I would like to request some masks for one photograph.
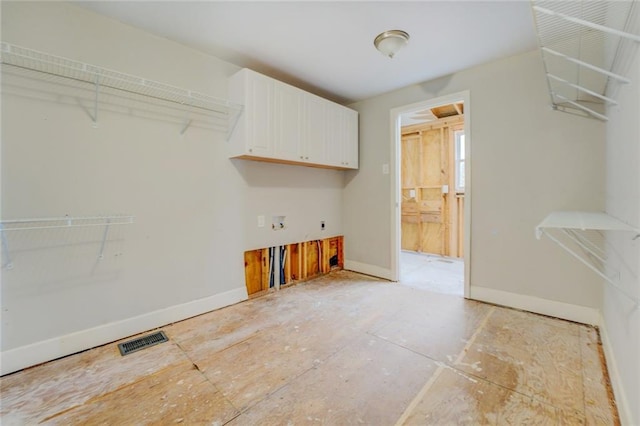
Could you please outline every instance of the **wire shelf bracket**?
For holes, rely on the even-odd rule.
[[[147,79],[53,55],[8,43],[2,42],[0,46],[0,53],[1,63],[19,68],[36,71],[43,74],[55,76],[82,82],[94,86],[93,113],[92,119],[94,127],[97,127],[100,92],[104,88],[108,88],[139,95],[176,104],[187,111],[194,109],[206,114],[220,122],[220,129],[225,132],[228,141],[243,110],[243,105],[190,90],[184,89]],[[179,134],[184,134],[191,124],[191,120],[186,120]]]
[[[80,227],[89,227],[104,226],[104,229],[98,256],[98,260],[104,260],[104,251],[107,238],[110,227],[114,225],[124,225],[134,223],[134,216],[126,215],[114,215],[110,216],[62,217],[44,218],[20,219],[0,221],[0,230],[3,253],[5,260],[1,268],[13,269],[14,265],[10,253],[9,247],[6,236],[7,232],[35,230],[58,229]]]
[[[611,275],[605,274],[604,265],[608,257],[603,249],[595,244],[583,235],[582,231],[619,231],[632,233],[632,240],[638,240],[640,236],[640,229],[631,226],[605,213],[595,212],[565,211],[557,211],[549,214],[535,229],[535,234],[538,241],[544,235],[605,280],[628,298],[634,302],[636,309],[640,303],[640,300],[621,287],[618,282],[619,272],[615,272]],[[554,230],[559,232],[583,251],[582,255],[554,235]]]
[[[555,0],[531,0],[531,4],[539,46],[541,50],[549,92],[553,109],[566,112],[572,111],[604,121],[609,120],[605,113],[607,105],[617,105],[616,101],[608,93],[614,85],[628,84],[632,81],[623,75],[622,57],[640,45],[639,15],[637,2],[608,0],[595,2],[590,0],[579,0],[570,2]]]

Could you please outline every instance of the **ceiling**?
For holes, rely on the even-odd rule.
[[[498,1],[421,1],[417,2],[345,1],[338,2],[292,1],[285,2],[205,1],[176,1],[100,1],[74,2],[80,6],[213,55],[242,67],[247,67],[341,103],[350,103],[413,84],[429,80],[497,59],[532,50],[537,47],[530,2],[524,0]],[[389,29],[402,29],[410,34],[410,43],[391,60],[373,48],[373,41],[377,34]]]
[[[420,124],[428,123],[449,117],[458,117],[464,115],[464,105],[463,101],[458,103],[442,105],[410,113],[402,114],[400,117],[402,127]]]

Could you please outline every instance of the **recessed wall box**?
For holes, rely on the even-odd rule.
[[[285,216],[273,216],[272,219],[272,229],[275,230],[281,230],[285,228]]]

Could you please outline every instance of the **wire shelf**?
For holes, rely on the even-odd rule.
[[[111,215],[107,216],[60,217],[42,218],[32,218],[8,220],[0,221],[0,239],[2,246],[3,260],[2,267],[11,270],[14,266],[7,237],[7,233],[13,231],[26,231],[56,229],[84,227],[95,227],[100,226],[104,228],[98,256],[99,261],[104,258],[104,252],[110,227],[114,225],[121,225],[132,224],[134,221],[134,216],[128,215]]]
[[[640,299],[619,286],[619,271],[612,271],[607,269],[607,257],[605,231],[627,232],[631,234],[634,241],[640,238],[640,230],[617,219],[605,213],[599,212],[565,211],[557,211],[549,214],[535,229],[537,240],[544,235],[609,283],[633,302],[636,308],[640,305]]]
[[[2,42],[0,50],[1,63],[15,67],[35,71],[43,74],[65,78],[89,84],[96,87],[96,104],[99,88],[108,88],[174,103],[186,108],[203,110],[224,122],[228,138],[233,130],[238,119],[243,110],[243,106],[229,101],[186,89],[181,88],[85,63]],[[95,116],[97,118],[97,110]]]
[[[640,42],[640,21],[637,2],[612,0],[602,1],[581,0],[573,1],[551,0],[532,0],[531,2],[539,44],[542,54],[553,109],[576,112],[606,121],[606,106],[617,104],[614,97],[619,85],[629,83],[629,79],[624,76],[626,69],[624,59]]]
[[[112,215],[108,216],[65,217],[43,218],[35,218],[8,220],[0,221],[0,232],[58,228],[81,227],[131,224],[134,220],[134,216],[128,215]]]

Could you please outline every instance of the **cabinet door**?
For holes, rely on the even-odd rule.
[[[347,109],[345,112],[344,142],[343,147],[343,161],[345,167],[356,169],[359,167],[359,155],[358,146],[359,142],[358,125],[358,113],[355,111]]]
[[[248,78],[246,102],[247,108],[251,108],[247,115],[248,125],[247,154],[262,157],[274,157],[273,128],[273,119],[274,103],[273,80],[255,73],[251,73]]]
[[[305,99],[304,116],[305,137],[301,154],[300,159],[306,162],[310,162],[320,164],[326,164],[326,148],[327,128],[326,124],[327,106],[327,101],[314,95],[307,95]]]
[[[274,90],[275,104],[273,122],[275,127],[274,136],[274,153],[277,158],[286,160],[299,161],[302,154],[303,93],[299,89],[286,85],[275,84]]]
[[[327,165],[342,167],[344,163],[343,155],[343,151],[345,120],[344,114],[342,108],[332,104],[327,104],[326,121],[326,145],[327,153],[326,157],[327,161]]]
[[[358,157],[357,112],[345,107],[330,104],[327,116],[327,154],[328,164],[334,166],[342,168],[358,168]]]

